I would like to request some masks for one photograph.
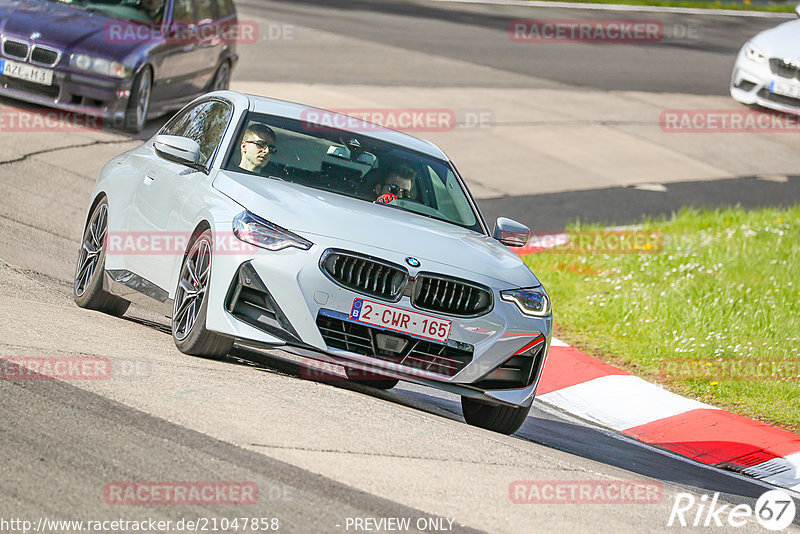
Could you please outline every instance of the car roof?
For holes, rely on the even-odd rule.
[[[240,93],[232,91],[249,99],[249,111],[316,123],[321,123],[311,118],[321,116],[311,112],[321,112],[324,119],[321,125],[329,127],[333,124],[343,123],[349,125],[349,128],[337,128],[346,131],[351,131],[361,133],[370,137],[405,147],[449,162],[447,155],[433,143],[351,116],[320,108],[282,100],[255,95]]]

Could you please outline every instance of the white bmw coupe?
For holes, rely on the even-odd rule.
[[[759,33],[744,44],[736,59],[730,82],[730,94],[735,100],[748,105],[755,105],[787,113],[800,114],[800,29],[800,19],[795,19]],[[800,5],[795,11],[800,17]]]
[[[432,143],[349,117],[293,103],[226,91],[207,94],[183,108],[149,141],[110,160],[101,172],[90,200],[74,283],[74,299],[82,307],[122,316],[131,302],[155,307],[172,317],[172,334],[179,351],[203,357],[224,357],[234,344],[281,349],[306,357],[343,366],[349,378],[380,388],[392,388],[400,379],[459,394],[467,423],[508,434],[515,432],[528,415],[550,344],[552,324],[550,299],[537,278],[509,247],[524,245],[531,233],[526,226],[500,217],[491,232],[451,160]]]

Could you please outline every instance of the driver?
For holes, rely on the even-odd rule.
[[[153,21],[160,21],[162,16],[165,0],[140,0],[140,5],[141,7]]]
[[[375,202],[379,203],[386,204],[398,198],[409,199],[413,199],[413,187],[417,176],[413,169],[407,165],[403,164],[389,168],[384,174],[382,178],[375,186],[375,193],[377,196]]]
[[[275,146],[276,138],[274,131],[264,124],[259,123],[255,123],[248,126],[243,135],[240,146],[241,156],[239,167],[250,172],[261,174],[269,162],[271,157],[278,150]]]

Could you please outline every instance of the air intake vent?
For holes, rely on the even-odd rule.
[[[287,341],[294,342],[299,341],[297,333],[270,293],[266,286],[250,263],[246,262],[240,266],[239,270],[230,287],[226,299],[226,308],[235,318],[252,326]]]
[[[450,377],[454,376],[472,361],[474,346],[462,343],[457,346],[426,341],[409,336],[354,322],[348,319],[347,315],[329,310],[321,309],[316,321],[317,326],[328,347],[347,351],[399,364],[406,367]],[[396,352],[389,351],[378,348],[378,338],[383,334],[406,342],[400,344],[404,347]]]
[[[330,250],[323,257],[320,263],[321,270],[332,280],[339,285],[357,292],[394,302],[399,300],[407,280],[408,275],[406,270],[401,267],[367,256],[349,252]]]
[[[29,47],[27,43],[10,39],[6,39],[3,43],[3,54],[8,57],[25,60],[28,56]]]
[[[31,52],[30,62],[39,65],[50,67],[54,66],[60,58],[60,52],[54,49],[43,47],[35,44]]]
[[[783,59],[777,58],[770,58],[769,62],[770,68],[772,73],[784,78],[797,78],[800,71],[797,66]]]
[[[421,274],[416,278],[412,298],[412,303],[415,307],[425,310],[452,315],[469,316],[481,315],[491,310],[493,302],[491,291],[484,287],[468,282],[439,275],[429,274]]]

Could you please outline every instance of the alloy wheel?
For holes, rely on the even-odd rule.
[[[211,247],[207,237],[201,236],[194,244],[187,255],[182,268],[174,302],[173,321],[173,327],[174,335],[177,340],[183,340],[188,336],[194,325],[200,310],[208,285],[211,262]]]
[[[102,203],[94,212],[90,221],[85,230],[83,238],[83,244],[81,248],[75,276],[75,294],[79,297],[83,295],[89,286],[97,268],[104,245],[104,241],[107,230],[108,206]]]

